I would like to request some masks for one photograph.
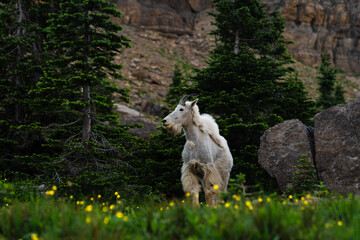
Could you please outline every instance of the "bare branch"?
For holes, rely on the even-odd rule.
[[[44,127],[46,129],[54,127],[63,127],[70,126],[80,121],[80,119],[77,120],[66,124],[52,124],[48,126]]]

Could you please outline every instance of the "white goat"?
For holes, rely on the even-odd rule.
[[[200,115],[198,106],[196,105],[198,99],[191,102],[185,101],[194,94],[183,96],[178,105],[173,112],[163,119],[163,126],[171,133],[175,135],[180,134],[182,129],[184,129],[186,141],[182,154],[183,164],[181,171],[181,179],[184,192],[191,195],[192,201],[195,205],[199,205],[199,193],[201,189],[199,179],[203,187],[207,204],[215,207],[219,191],[220,192],[226,191],[231,169],[233,165],[233,159],[226,140],[220,135],[218,126],[212,116],[205,114]]]

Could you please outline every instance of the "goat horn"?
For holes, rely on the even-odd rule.
[[[184,106],[185,106],[185,104],[186,100],[193,96],[198,96],[198,94],[196,93],[191,93],[193,94],[183,96],[180,100],[179,103],[180,104]]]

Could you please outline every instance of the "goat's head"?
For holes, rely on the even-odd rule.
[[[181,132],[182,127],[189,123],[189,121],[191,122],[192,115],[192,111],[194,111],[194,110],[198,111],[197,105],[196,104],[198,100],[198,99],[195,100],[191,102],[186,100],[193,96],[198,94],[189,94],[191,95],[186,95],[182,97],[179,103],[172,113],[171,113],[163,119],[163,125],[167,131],[171,133],[176,136],[180,134]]]

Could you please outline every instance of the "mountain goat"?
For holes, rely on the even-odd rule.
[[[215,206],[219,192],[226,191],[230,175],[230,172],[233,165],[233,159],[226,140],[219,133],[219,129],[213,117],[207,114],[200,114],[199,109],[197,105],[198,99],[191,102],[186,100],[195,94],[183,96],[175,110],[163,119],[163,125],[167,131],[175,135],[180,134],[182,129],[185,131],[186,142],[182,153],[183,165],[181,169],[181,177],[184,193],[190,193],[192,201],[195,205],[199,205],[199,193],[201,189],[199,179],[203,187],[207,204],[211,206]]]

